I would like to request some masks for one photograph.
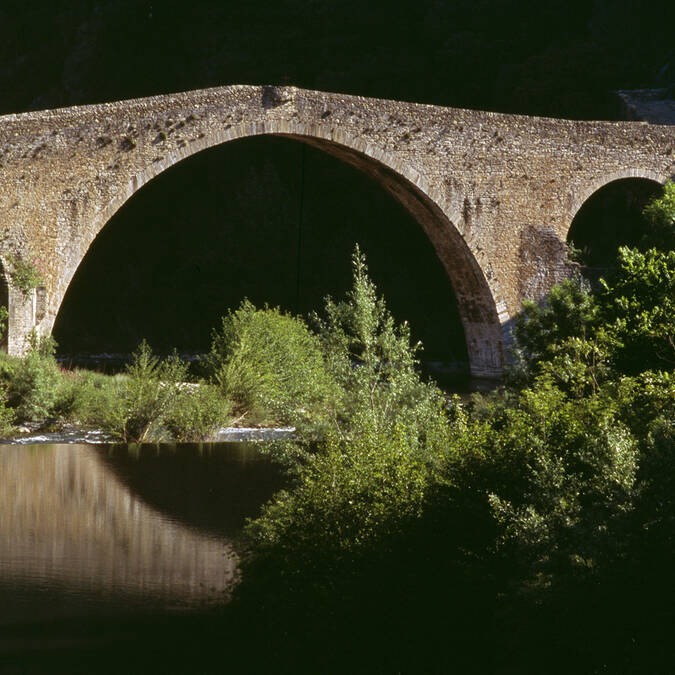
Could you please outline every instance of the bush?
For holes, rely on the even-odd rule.
[[[134,354],[132,363],[125,369],[124,377],[116,380],[116,393],[114,405],[107,409],[107,416],[103,423],[106,429],[119,436],[126,442],[143,442],[151,439],[158,440],[163,436],[162,424],[165,416],[175,403],[175,399],[180,395],[180,384],[186,380],[188,366],[174,355],[164,360],[154,356],[148,344],[144,340]]]
[[[672,180],[667,182],[662,195],[652,200],[645,206],[643,213],[648,225],[647,231],[643,243],[643,248],[655,248],[665,251],[672,251],[675,247],[675,184]]]
[[[556,358],[561,365],[565,365],[565,355],[567,351],[576,352],[570,359],[574,363],[579,362],[579,358],[587,348],[590,359],[597,357],[588,342],[594,337],[600,309],[588,283],[582,277],[576,277],[553,287],[545,304],[540,305],[528,300],[524,301],[522,311],[516,319],[514,330],[513,360],[508,373],[508,381],[510,385],[518,387],[529,386],[542,371],[543,364]]]
[[[675,365],[675,251],[664,252],[653,249],[643,252],[622,247],[619,251],[619,266],[615,277],[608,283],[603,283],[603,291],[600,297],[604,324],[615,345],[611,356],[615,369],[621,374],[636,374],[644,370],[672,370]]]
[[[27,260],[15,257],[10,254],[6,257],[11,267],[10,277],[12,281],[12,285],[22,291],[23,295],[27,295],[44,282],[43,274],[39,268],[37,259]]]
[[[219,389],[211,385],[204,383],[198,384],[186,383],[179,386],[179,390],[164,416],[164,425],[174,439],[183,442],[189,441],[194,442],[208,440],[220,427],[225,426],[230,418],[231,404],[222,395]]]
[[[211,380],[220,387],[225,397],[233,401],[238,410],[250,415],[267,417],[267,422],[305,426],[320,423],[326,416],[334,388],[333,382],[325,366],[319,342],[302,320],[272,308],[258,309],[245,300],[238,309],[223,318],[221,328],[213,334],[211,351],[207,359],[207,367]]]
[[[542,376],[533,388],[524,390],[510,407],[495,409],[495,414],[474,422],[460,413],[444,477],[464,502],[476,504],[476,512],[480,512],[480,503],[491,512],[499,528],[496,546],[520,571],[522,581],[533,581],[541,574],[558,579],[580,571],[584,572],[615,556],[620,543],[616,531],[622,519],[630,510],[635,490],[638,455],[637,441],[602,397],[571,398]]]
[[[0,436],[6,436],[12,433],[15,416],[15,412],[10,408],[6,408],[6,385],[0,383]]]
[[[43,422],[52,414],[61,378],[58,366],[53,356],[55,345],[51,337],[39,338],[33,333],[29,338],[29,350],[23,358],[5,357],[4,376],[7,380],[7,404],[15,409],[17,422]]]
[[[553,288],[544,306],[526,301],[514,327],[515,357],[509,376],[510,384],[519,387],[530,386],[540,374],[545,373],[566,391],[580,397],[595,393],[604,382],[625,375],[635,375],[645,370],[671,370],[675,364],[675,251],[665,252],[651,249],[643,253],[635,249],[620,248],[617,268],[609,281],[601,280],[601,288],[594,292],[580,279],[567,281]]]
[[[415,369],[418,345],[411,345],[407,325],[397,326],[367,275],[365,261],[357,247],[353,257],[354,280],[352,289],[343,303],[326,302],[326,319],[315,317],[326,361],[338,383],[335,411],[324,437],[305,452],[294,443],[277,444],[273,450],[295,469],[294,487],[278,494],[257,519],[249,524],[246,533],[250,547],[244,572],[261,582],[261,576],[280,575],[285,584],[302,583],[304,573],[310,576],[313,588],[321,594],[344,582],[365,560],[383,560],[422,514],[426,496],[451,433],[442,395],[436,387],[421,380]]]
[[[246,531],[248,541],[254,548],[255,558],[271,556],[282,573],[296,577],[309,569],[314,569],[314,583],[330,586],[331,571],[344,563],[386,546],[405,531],[407,524],[421,515],[428,479],[427,469],[404,429],[400,427],[392,433],[381,434],[373,429],[349,441],[331,432],[300,470],[295,489],[279,492],[258,518],[249,524]]]
[[[120,404],[118,396],[119,376],[112,377],[89,371],[63,372],[60,386],[57,393],[57,399],[54,409],[55,414],[62,420],[90,427],[106,426],[106,420],[110,420],[113,416],[113,412]]]
[[[435,385],[423,381],[416,369],[418,364],[417,355],[422,348],[421,343],[411,344],[409,326],[405,323],[397,326],[382,297],[378,299],[375,286],[368,276],[365,258],[357,246],[352,257],[353,283],[345,301],[335,303],[328,297],[326,301],[325,318],[314,316],[330,373],[334,374],[339,387],[335,421],[340,434],[357,437],[361,430],[372,430],[379,435],[394,434],[395,428],[404,429],[412,445],[427,451],[441,443],[446,425],[443,396]]]

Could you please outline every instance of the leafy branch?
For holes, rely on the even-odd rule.
[[[8,255],[7,260],[12,268],[10,274],[12,285],[22,291],[23,295],[28,295],[36,288],[44,283],[44,277],[35,259],[31,260],[26,260],[21,258],[17,258],[12,255]]]

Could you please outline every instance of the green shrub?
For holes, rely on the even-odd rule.
[[[541,372],[543,364],[556,358],[563,364],[568,349],[576,353],[570,358],[575,363],[587,348],[590,359],[596,357],[593,347],[586,344],[593,338],[600,313],[600,307],[588,283],[582,277],[576,277],[553,287],[545,304],[540,305],[528,300],[524,301],[522,311],[516,319],[514,330],[513,360],[508,375],[508,380],[511,385],[520,387],[530,385]],[[569,374],[574,379],[578,377],[579,373]]]
[[[533,579],[540,573],[559,575],[594,566],[616,554],[616,526],[632,506],[638,463],[638,449],[634,437],[602,397],[571,398],[542,376],[532,389],[525,389],[510,407],[495,409],[495,414],[475,421],[459,416],[447,461],[446,479],[465,500],[471,495],[489,509],[501,528],[499,547],[511,553],[526,577]]]
[[[671,180],[666,183],[662,195],[652,200],[645,206],[643,213],[648,225],[642,244],[643,249],[654,247],[663,251],[671,251],[675,249],[675,182]]]
[[[43,276],[35,260],[31,261],[9,255],[8,254],[7,259],[11,267],[10,277],[12,281],[12,285],[20,290],[27,295],[44,282]]]
[[[103,423],[105,429],[119,436],[126,442],[143,442],[151,439],[159,440],[164,436],[162,426],[166,413],[171,409],[180,393],[179,384],[187,379],[188,366],[175,356],[162,360],[153,355],[149,346],[144,340],[134,354],[133,361],[125,370],[124,377],[115,380],[114,405],[108,408]]]
[[[278,493],[259,518],[249,524],[246,534],[258,555],[271,555],[292,575],[310,567],[339,564],[345,555],[359,555],[382,545],[403,532],[407,523],[420,516],[428,483],[428,471],[403,427],[382,435],[373,429],[349,440],[330,432],[300,471],[296,488]]]
[[[365,258],[356,245],[352,258],[353,276],[352,287],[344,301],[336,303],[327,297],[325,309],[325,318],[315,317],[326,361],[339,386],[336,421],[340,433],[349,436],[370,428],[380,435],[393,434],[396,427],[404,429],[412,442],[428,453],[441,442],[446,428],[443,396],[435,385],[422,380],[416,368],[418,364],[417,356],[422,344],[411,344],[408,323],[396,326],[383,298],[378,298],[375,286],[368,276]]]
[[[231,399],[239,411],[256,416],[267,416],[269,422],[305,426],[314,424],[324,418],[333,392],[333,382],[326,369],[318,340],[301,319],[284,313],[275,308],[256,309],[250,302],[244,301],[240,307],[223,318],[220,330],[214,332],[211,351],[207,359],[207,366],[211,380],[219,386],[226,398]]]
[[[0,383],[0,436],[6,436],[12,433],[15,416],[15,412],[6,406],[6,386],[4,383]]]
[[[644,370],[672,370],[675,365],[675,251],[664,252],[653,249],[643,252],[622,247],[619,251],[618,270],[609,283],[604,283],[600,298],[604,328],[613,341],[614,347],[611,357],[616,371],[623,374],[636,374]]]
[[[353,257],[354,284],[344,303],[326,302],[326,319],[315,318],[326,360],[338,383],[335,412],[323,438],[307,453],[293,443],[278,444],[272,449],[295,469],[294,487],[277,495],[246,531],[252,548],[246,569],[262,569],[270,559],[277,573],[298,579],[307,571],[318,588],[329,589],[339,567],[343,572],[364,556],[380,556],[421,516],[428,491],[450,438],[450,429],[443,396],[436,387],[421,380],[415,368],[418,345],[411,345],[407,324],[397,327],[383,300],[377,298],[375,287],[367,275],[365,261],[357,247]]]
[[[230,418],[231,405],[223,396],[218,388],[205,383],[197,384],[184,383],[180,388],[164,416],[164,425],[174,439],[183,442],[189,441],[194,442],[207,440],[221,427],[225,426]]]
[[[57,394],[57,398],[54,408],[55,415],[64,421],[89,427],[106,426],[106,421],[114,418],[114,411],[120,406],[119,393],[119,376],[112,377],[89,371],[62,372],[61,382]]]
[[[33,333],[29,338],[29,350],[23,358],[5,358],[4,376],[7,380],[7,401],[9,406],[15,409],[17,422],[43,422],[52,414],[61,378],[59,369],[53,355],[55,344],[51,337],[39,338]]]
[[[626,375],[635,375],[644,370],[671,370],[675,362],[675,251],[666,252],[650,249],[645,252],[621,247],[618,254],[617,267],[609,281],[601,280],[601,288],[594,292],[580,279],[566,281],[554,287],[543,307],[529,301],[523,302],[523,311],[516,321],[514,333],[514,360],[509,379],[510,385],[522,387],[531,385],[540,374],[545,373],[566,391],[580,397],[597,392],[604,381]]]

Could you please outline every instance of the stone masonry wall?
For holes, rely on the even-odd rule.
[[[608,181],[637,176],[662,183],[675,174],[675,128],[635,122],[584,122],[489,113],[302,90],[291,87],[232,86],[114,103],[0,116],[0,256],[6,270],[8,257],[39,259],[45,277],[40,299],[21,296],[15,288],[10,291],[9,352],[22,352],[26,333],[34,324],[40,332],[50,331],[70,281],[93,239],[119,207],[145,183],[180,160],[196,152],[233,139],[262,134],[288,135],[318,147],[370,174],[410,211],[427,233],[447,271],[458,299],[473,375],[497,376],[501,373],[509,325],[525,296],[540,301],[555,282],[570,274],[564,242],[573,217],[587,198]]]

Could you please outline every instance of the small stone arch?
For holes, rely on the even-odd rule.
[[[124,203],[144,185],[167,169],[193,154],[224,143],[253,136],[270,135],[292,138],[318,148],[368,174],[406,208],[426,232],[447,272],[455,293],[463,326],[472,375],[489,378],[500,377],[503,370],[503,326],[509,322],[509,317],[495,280],[487,277],[479,260],[467,243],[460,228],[462,220],[439,191],[412,165],[377,146],[345,133],[342,129],[319,123],[308,124],[282,119],[268,119],[261,122],[245,122],[220,129],[179,148],[139,170],[125,185],[118,187],[115,196],[96,213],[83,246],[81,256],[63,271],[62,295],[57,300],[54,315],[77,268],[95,237]]]
[[[584,187],[576,192],[570,192],[567,199],[563,238],[567,239],[572,224],[577,214],[590,197],[603,188],[611,183],[621,180],[632,178],[650,180],[661,185],[665,184],[671,176],[647,169],[634,168],[630,168],[601,176],[590,182],[584,185]]]

